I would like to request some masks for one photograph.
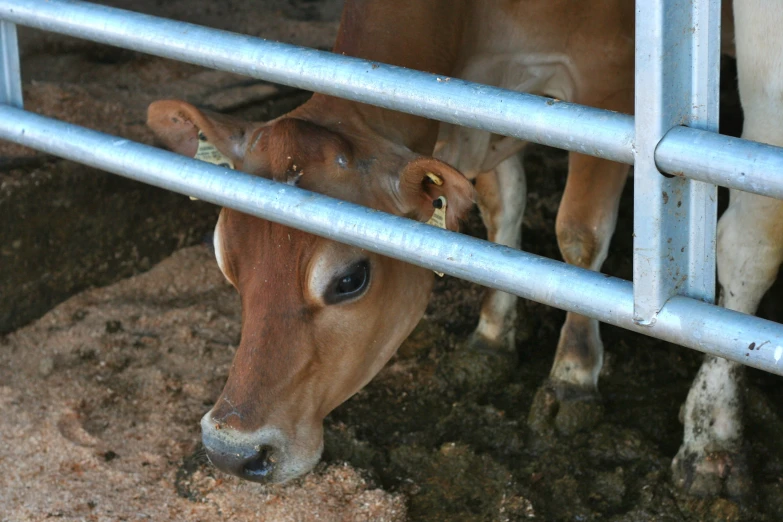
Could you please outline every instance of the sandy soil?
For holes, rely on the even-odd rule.
[[[104,289],[87,292],[68,301],[34,324],[7,337],[0,352],[0,401],[3,413],[0,422],[0,504],[4,508],[0,520],[38,520],[53,517],[69,520],[298,520],[404,520],[405,504],[403,497],[377,489],[361,472],[343,464],[320,467],[318,472],[287,486],[265,488],[215,473],[193,454],[199,440],[198,419],[215,397],[230,363],[239,331],[239,306],[232,288],[224,282],[206,246],[183,250],[144,275]]]

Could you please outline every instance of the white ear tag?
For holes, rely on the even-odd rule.
[[[432,202],[433,206],[435,209],[433,215],[426,223],[427,224],[441,228],[446,230],[446,219],[447,201],[445,196],[441,196]],[[442,277],[445,275],[440,272],[434,271],[438,276]]]
[[[194,159],[202,161],[234,170],[234,164],[232,160],[223,154],[220,150],[207,140],[207,137],[199,129],[198,136],[198,147]],[[197,200],[197,198],[190,196],[190,200]]]

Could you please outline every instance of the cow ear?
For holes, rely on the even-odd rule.
[[[428,221],[436,210],[432,202],[443,196],[446,200],[446,228],[455,231],[459,229],[459,222],[465,217],[475,201],[475,192],[472,183],[455,169],[442,161],[429,157],[421,157],[411,161],[403,168],[399,181],[399,190],[401,199],[407,207],[406,212],[412,212],[416,219],[420,221]]]
[[[225,156],[231,159],[234,164],[243,162],[247,144],[254,128],[259,126],[236,118],[200,110],[188,103],[176,100],[163,100],[152,103],[148,109],[147,124],[168,149],[189,157],[195,157],[198,150],[200,141],[211,143]]]

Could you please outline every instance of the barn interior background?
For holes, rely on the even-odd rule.
[[[444,362],[476,325],[481,289],[451,277],[439,282],[425,320],[374,383],[328,417],[325,462],[315,474],[287,486],[264,488],[220,475],[205,464],[198,447],[198,420],[219,393],[238,339],[239,304],[203,246],[183,250],[147,275],[76,297],[37,320],[58,303],[87,288],[104,286],[148,270],[177,249],[201,243],[215,223],[216,207],[6,143],[0,144],[0,333],[0,460],[7,470],[0,478],[0,520],[61,518],[132,519],[140,517],[209,520],[221,515],[237,519],[300,520],[307,517],[342,519],[486,520],[538,518],[545,520],[637,520],[657,517],[673,520],[776,520],[783,517],[783,458],[781,394],[776,378],[753,370],[748,377],[750,438],[758,497],[742,504],[726,499],[696,501],[679,497],[668,482],[669,464],[682,436],[677,414],[701,357],[696,353],[604,325],[603,334],[609,354],[601,387],[605,402],[605,417],[592,432],[570,437],[532,435],[525,426],[533,394],[549,370],[563,313],[535,303],[520,302],[518,345],[521,361],[509,384],[494,388],[472,386],[469,372]],[[37,112],[146,143],[153,141],[144,123],[146,107],[153,100],[175,96],[217,111],[262,120],[280,115],[308,98],[305,92],[127,51],[20,28],[26,108]],[[339,0],[114,1],[100,3],[327,50],[335,36],[341,5]],[[558,259],[553,222],[567,167],[564,152],[533,145],[525,157],[530,199],[523,234],[523,249]],[[605,272],[628,279],[631,275],[632,210],[629,184]],[[723,62],[721,132],[739,136],[741,120],[732,61]],[[761,306],[760,316],[783,322],[780,281]],[[474,213],[465,232],[482,237],[480,218]]]

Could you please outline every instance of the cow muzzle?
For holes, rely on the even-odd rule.
[[[322,447],[322,441],[315,451],[307,451],[292,443],[281,430],[271,427],[263,428],[253,432],[243,432],[218,423],[211,418],[211,414],[207,413],[201,420],[202,441],[209,459],[213,465],[222,471],[250,481],[267,484],[280,483],[302,475],[314,467],[320,458]]]

